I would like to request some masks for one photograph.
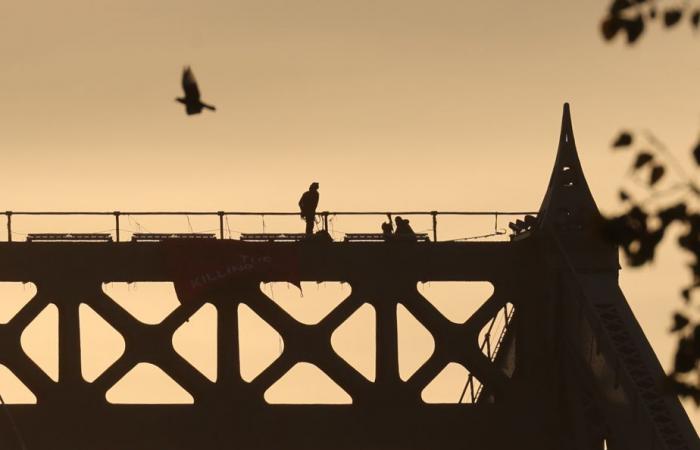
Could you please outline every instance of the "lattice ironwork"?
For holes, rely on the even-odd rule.
[[[421,390],[450,362],[459,362],[483,382],[497,390],[502,388],[507,381],[504,375],[491,365],[491,355],[485,356],[476,340],[483,327],[493,326],[492,318],[504,308],[507,301],[497,289],[489,300],[464,324],[453,324],[416,290],[416,283],[398,283],[390,287],[383,286],[378,290],[359,281],[352,283],[352,293],[315,326],[296,321],[283,309],[261,292],[258,282],[242,283],[234,289],[221,291],[213,298],[202,299],[216,306],[218,315],[218,374],[216,382],[209,381],[173,348],[172,336],[203,303],[194,301],[180,305],[158,324],[146,324],[138,320],[107,295],[98,283],[71,289],[38,283],[38,292],[6,325],[0,325],[0,347],[5,350],[0,356],[0,363],[7,366],[37,397],[38,403],[50,402],[68,385],[74,395],[85,397],[92,402],[105,401],[105,393],[138,363],[144,362],[156,365],[192,395],[196,403],[218,395],[216,387],[237,384],[249,393],[245,397],[261,402],[265,391],[298,362],[306,362],[316,365],[352,397],[354,403],[367,404],[380,398],[372,384],[390,387],[396,394],[390,401],[404,403],[420,403]],[[242,381],[238,364],[238,349],[230,343],[238,341],[237,309],[239,304],[244,304],[274,328],[282,337],[285,343],[283,353],[249,384]],[[371,383],[332,349],[331,340],[332,333],[366,302],[377,310],[377,349],[378,359],[376,383]],[[78,306],[85,303],[122,335],[125,341],[125,352],[90,384],[81,376]],[[59,312],[59,381],[54,383],[22,350],[19,341],[23,331],[49,303],[56,304]],[[400,379],[398,369],[396,310],[398,303],[402,305],[428,329],[435,340],[436,349],[426,363],[406,382]]]

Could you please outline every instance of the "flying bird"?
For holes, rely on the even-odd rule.
[[[176,98],[177,101],[185,105],[187,115],[199,114],[205,108],[216,112],[216,107],[201,102],[199,89],[195,78],[190,67],[188,66],[184,68],[182,76],[182,85],[185,96],[183,97]]]

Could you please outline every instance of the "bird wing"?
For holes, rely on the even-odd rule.
[[[197,84],[196,80],[190,67],[186,66],[183,72],[182,79],[182,86],[185,93],[186,99],[199,100],[200,94]]]

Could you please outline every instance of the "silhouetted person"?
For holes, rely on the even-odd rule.
[[[396,227],[395,236],[402,240],[416,241],[416,235],[409,223],[409,220],[401,218],[399,215],[395,219]]]
[[[306,234],[309,235],[313,234],[313,230],[314,226],[316,209],[319,201],[319,183],[313,182],[310,186],[308,191],[304,193],[299,201],[301,216],[306,222]]]
[[[385,240],[389,240],[393,238],[394,229],[391,214],[387,214],[387,218],[388,220],[387,222],[383,222],[381,226],[382,230],[382,233]]]
[[[390,220],[387,222],[383,222],[381,226],[384,239],[391,239],[393,236],[393,225]]]
[[[200,101],[200,94],[198,86],[190,67],[188,66],[183,70],[182,81],[182,85],[185,95],[186,96],[177,98],[175,99],[186,106],[186,111],[187,115],[200,114],[203,108],[215,111],[215,107],[204,103]]]

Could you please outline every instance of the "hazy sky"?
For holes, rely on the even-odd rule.
[[[615,164],[606,147],[619,125],[649,127],[684,151],[699,129],[694,84],[700,63],[693,56],[697,43],[687,27],[673,33],[652,32],[634,49],[602,43],[597,29],[606,2],[577,1],[525,2],[401,1],[131,2],[5,2],[0,17],[0,49],[4,58],[0,143],[6,152],[0,189],[13,195],[4,201],[6,208],[47,208],[47,191],[53,207],[241,209],[288,209],[312,178],[322,182],[323,204],[337,209],[354,207],[475,208],[537,207],[552,163],[562,102],[571,101],[577,138],[591,186],[601,204],[607,204],[615,173],[596,169]],[[192,64],[205,98],[219,107],[217,113],[187,118],[173,99],[180,94],[180,70],[184,64]]]
[[[577,144],[586,175],[598,204],[608,212],[618,206],[614,192],[630,161],[608,149],[618,128],[651,129],[685,162],[700,130],[697,80],[700,73],[699,40],[685,24],[670,34],[655,27],[633,48],[603,42],[597,29],[608,1],[530,1],[468,2],[455,0],[255,1],[55,1],[15,2],[0,0],[0,53],[4,58],[0,87],[0,146],[3,150],[0,210],[94,209],[293,210],[300,193],[314,180],[321,182],[321,209],[446,209],[455,210],[538,209],[556,151],[562,102],[571,102]],[[667,334],[669,312],[678,305],[675,286],[687,278],[673,249],[664,249],[654,268],[622,275],[623,288],[664,365],[670,363],[673,340]],[[217,112],[188,118],[174,98],[180,95],[180,70],[191,64],[205,100],[217,106]]]

